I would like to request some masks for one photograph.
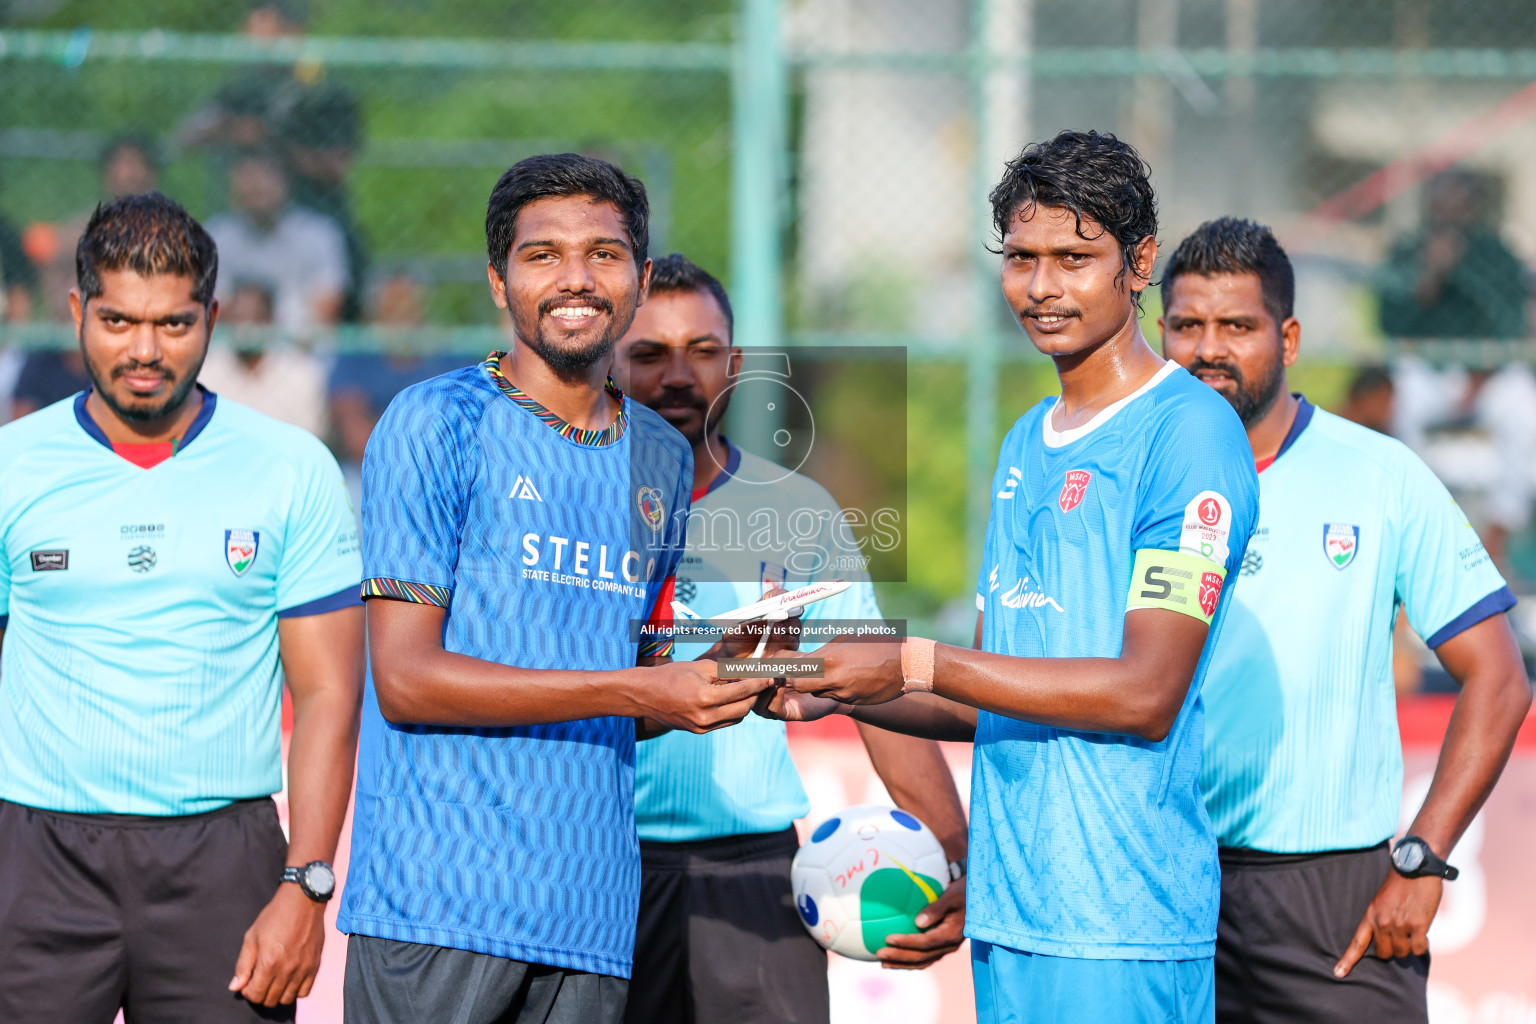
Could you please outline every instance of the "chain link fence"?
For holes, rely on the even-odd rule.
[[[732,282],[741,339],[753,344],[904,345],[918,368],[909,378],[910,583],[902,598],[917,618],[949,611],[960,630],[999,432],[1052,383],[1000,303],[984,194],[1021,143],[1070,127],[1111,130],[1136,144],[1155,171],[1165,252],[1202,220],[1229,213],[1272,223],[1295,258],[1305,355],[1294,379],[1325,406],[1345,401],[1356,365],[1390,360],[1413,368],[1396,397],[1423,449],[1449,444],[1441,465],[1465,468],[1467,445],[1483,444],[1482,468],[1460,481],[1476,514],[1506,533],[1509,565],[1532,565],[1527,512],[1536,480],[1522,405],[1536,385],[1517,368],[1530,356],[1530,269],[1536,262],[1536,8],[1526,0],[779,0],[587,0],[433,0],[269,0],[249,8],[178,0],[8,0],[0,9],[0,247],[10,374],[18,375],[18,349],[63,348],[73,240],[95,201],[155,183],[210,223],[269,217],[287,201],[309,210],[306,280],[328,286],[296,306],[271,280],[227,257],[223,288],[229,338],[252,350],[298,338],[317,351],[445,351],[469,359],[505,341],[484,287],[483,202],[500,170],[534,151],[575,150],[609,157],[645,179],[653,200],[653,254],[679,249]],[[342,416],[318,425],[344,451]],[[1145,324],[1155,340],[1155,294]]]

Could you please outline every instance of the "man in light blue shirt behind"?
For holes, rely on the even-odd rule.
[[[696,735],[674,731],[637,745],[635,797],[642,856],[642,895],[626,1024],[714,1022],[827,1022],[826,954],[802,927],[793,903],[788,867],[798,845],[793,823],[811,810],[790,754],[784,724],[753,715],[732,728]],[[615,376],[633,400],[649,405],[680,430],[693,446],[695,470],[687,548],[676,575],[677,597],[707,618],[759,600],[766,592],[841,577],[855,582],[846,592],[806,608],[806,624],[882,620],[871,584],[836,500],[818,483],[734,446],[718,430],[741,359],[732,344],[729,296],[715,278],[678,253],[654,262],[648,300],[639,309],[616,359]],[[965,861],[965,819],[952,778],[935,743],[858,726],[873,764],[897,803],[931,826],[957,867]],[[963,883],[950,885],[923,934],[903,937],[879,954],[888,966],[923,967],[959,947],[963,917]],[[785,543],[769,548],[750,543],[767,516],[780,525],[772,532]],[[679,659],[695,657],[694,645],[680,644]],[[816,537],[799,526],[820,522]]]
[[[1530,687],[1505,613],[1516,601],[1450,494],[1419,459],[1398,442],[1316,408],[1286,390],[1285,368],[1297,359],[1301,329],[1293,313],[1294,278],[1288,258],[1266,227],[1226,217],[1203,225],[1179,246],[1164,274],[1163,351],[1227,398],[1243,420],[1260,475],[1260,515],[1205,682],[1206,727],[1201,785],[1221,852],[1221,898],[1216,959],[1217,1019],[1224,1022],[1426,1021],[1427,938],[1456,842],[1492,790],[1530,703]],[[1462,689],[1430,792],[1404,839],[1387,850],[1398,823],[1404,775],[1391,666],[1392,631],[1399,606]]]

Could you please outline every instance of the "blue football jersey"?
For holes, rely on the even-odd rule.
[[[1214,650],[1206,685],[1207,721],[1202,786],[1219,844],[1280,853],[1307,853],[1369,847],[1390,839],[1398,826],[1403,783],[1403,764],[1392,670],[1392,634],[1399,606],[1431,648],[1516,603],[1512,594],[1447,489],[1406,445],[1316,408],[1302,400],[1294,426],[1274,462],[1260,475],[1262,511],[1222,638]]]
[[[76,813],[179,815],[200,813],[281,790],[281,690],[278,620],[356,606],[360,564],[357,529],[339,468],[321,442],[307,432],[206,392],[201,409],[172,456],[146,469],[117,454],[86,408],[86,392],[0,428],[0,627],[5,628],[0,673],[0,798],[33,807]]]
[[[1216,846],[1198,788],[1202,735],[1201,682],[1227,606],[1222,577],[1236,573],[1257,516],[1257,479],[1243,426],[1225,399],[1170,361],[1144,386],[1079,428],[1057,432],[1049,422],[1055,399],[1044,401],[1016,422],[1002,445],[978,590],[985,650],[1028,658],[1118,657],[1127,609],[1144,605],[1185,611],[1211,623],[1205,650],[1173,729],[1160,743],[1123,735],[1071,731],[985,712],[979,714],[973,767],[967,935],[1032,953],[1095,959],[1187,959],[1213,956],[1219,888]]]
[[[661,599],[682,553],[692,475],[692,452],[680,434],[653,412],[622,397],[619,418],[604,431],[579,430],[557,418],[509,383],[493,358],[411,387],[394,399],[369,441],[363,467],[364,594],[446,607],[444,649],[488,661],[532,669],[618,670],[636,664],[638,627]],[[630,718],[611,717],[511,728],[455,728],[391,724],[381,716],[370,674],[363,711],[351,864],[338,925],[344,931],[625,977],[630,973],[639,891],[639,860],[633,808],[634,724]]]

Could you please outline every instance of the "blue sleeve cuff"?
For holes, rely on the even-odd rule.
[[[6,615],[0,615],[0,630],[4,630],[7,626],[9,617],[7,613]]]
[[[278,619],[311,616],[360,605],[362,603],[357,586],[349,586],[330,595],[279,611],[277,615]]]
[[[1481,599],[1426,639],[1427,646],[1434,649],[1460,633],[1494,615],[1507,611],[1517,603],[1517,599],[1507,584]]]

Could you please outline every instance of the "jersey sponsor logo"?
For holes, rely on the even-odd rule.
[[[1000,566],[995,563],[990,572],[989,577],[989,593],[996,591],[1000,585],[998,577]]]
[[[1061,605],[1041,590],[1036,590],[1029,587],[1029,578],[1025,576],[1018,580],[1014,585],[997,598],[1003,606],[1012,609],[1034,609],[1049,607],[1059,613],[1064,611]]]
[[[1022,478],[1022,472],[1017,467],[1008,467],[1008,477],[1001,490],[997,492],[996,497],[1000,500],[1009,500],[1013,498]]]
[[[1233,519],[1230,504],[1224,496],[1213,490],[1206,490],[1197,494],[1186,506],[1182,526],[1179,550],[1184,553],[1199,556],[1225,567],[1230,553],[1228,542]]]
[[[245,529],[224,530],[226,563],[237,578],[248,572],[256,560],[259,550],[259,532]]]
[[[1092,475],[1090,471],[1079,469],[1067,471],[1064,485],[1058,497],[1058,506],[1063,513],[1069,512],[1076,508],[1083,500]]]
[[[660,533],[665,519],[665,508],[660,490],[649,486],[641,486],[636,493],[636,503],[644,521],[653,533]]]
[[[146,573],[154,569],[157,563],[157,555],[155,549],[148,545],[138,545],[129,551],[127,557],[127,563],[130,569],[139,573]]]
[[[69,553],[68,549],[56,549],[52,550],[38,550],[30,553],[31,567],[34,572],[51,571],[63,571],[68,569]]]
[[[1203,573],[1199,585],[1198,598],[1201,609],[1206,617],[1210,618],[1214,615],[1219,599],[1223,583],[1222,575],[1208,571]]]
[[[1352,563],[1358,551],[1359,543],[1359,527],[1353,524],[1337,523],[1326,523],[1324,527],[1323,538],[1325,555],[1330,563],[1338,570],[1342,570]]]
[[[522,578],[599,590],[614,590],[638,595],[640,591],[630,585],[650,578],[655,568],[654,557],[643,565],[640,552],[579,539],[528,532],[522,536]]]
[[[543,501],[542,497],[530,478],[519,473],[508,496],[509,498],[522,500]]]

